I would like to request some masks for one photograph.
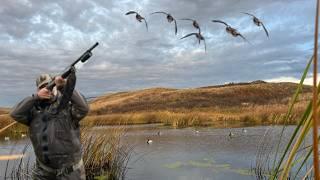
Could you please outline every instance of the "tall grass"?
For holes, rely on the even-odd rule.
[[[284,138],[284,134],[286,127],[291,120],[293,114],[295,110],[294,105],[295,107],[298,97],[302,90],[303,84],[313,59],[313,56],[309,61],[304,71],[300,82],[297,88],[296,92],[293,96],[288,111],[285,116],[281,117],[282,116],[277,117],[276,121],[282,121],[284,125],[281,131],[276,145],[268,144],[268,141],[264,140],[268,147],[264,149],[266,151],[260,150],[257,157],[256,176],[260,179],[264,179],[268,176],[268,179],[289,179],[301,177],[301,172],[302,174],[306,171],[302,171],[303,167],[306,168],[310,165],[310,155],[312,151],[309,144],[306,146],[309,148],[305,148],[306,139],[310,133],[309,132],[312,125],[312,104],[311,99],[305,108],[301,116],[295,117],[298,118],[298,123],[292,133],[291,137],[288,138],[288,142],[283,146]],[[271,151],[275,150],[274,154],[272,155]],[[260,146],[264,147],[263,143]]]
[[[121,138],[125,132],[124,129],[115,128],[107,132],[103,131],[97,131],[90,127],[86,127],[82,129],[81,134],[83,157],[86,173],[86,177],[88,180],[97,179],[95,178],[102,179],[115,180],[124,179],[127,169],[127,164],[130,158],[132,150],[129,146],[120,142]],[[20,160],[10,161],[8,159],[7,163],[4,178],[7,179],[14,179],[23,180],[32,179],[32,170],[35,166],[34,160],[30,159],[31,155],[26,152],[31,145],[27,143],[22,151],[24,158],[18,159]],[[14,167],[11,169],[9,168]]]
[[[127,164],[130,158],[132,150],[129,146],[120,142],[121,138],[125,132],[123,128],[114,128],[109,130],[109,132],[101,131],[97,131],[86,128],[84,131],[83,129],[81,137],[83,146],[83,156],[87,178],[88,180],[96,178],[112,180],[124,179],[127,171]]]
[[[313,165],[315,180],[319,180],[319,155],[318,148],[319,150],[318,143],[318,101],[317,81],[318,69],[318,32],[319,26],[318,28],[319,20],[319,0],[317,0],[316,6],[315,25],[314,45],[314,61],[313,80]]]
[[[298,97],[302,91],[303,83],[305,79],[313,59],[313,56],[309,61],[303,73],[302,77],[295,93],[291,99],[291,103],[285,116],[276,116],[275,122],[280,122],[284,125],[282,129],[277,143],[275,147],[272,143],[268,143],[268,138],[264,136],[265,138],[259,146],[257,157],[256,167],[254,168],[256,175],[258,179],[265,179],[267,176],[270,179],[285,179],[291,174],[295,175],[291,177],[297,178],[303,167],[307,167],[312,150],[311,148],[305,148],[301,146],[307,136],[312,124],[312,104],[311,100],[304,109],[302,116],[295,116],[292,114],[298,114],[294,111],[296,110],[295,106],[297,105]],[[296,127],[284,148],[284,151],[281,151],[282,147],[280,142],[283,142],[284,133],[287,125],[291,123],[295,118],[299,119]],[[270,162],[272,155],[271,151],[275,150],[274,156],[273,161],[274,162]],[[295,168],[296,172],[294,173],[289,170]],[[298,112],[301,113],[302,111]]]
[[[30,147],[30,143],[27,143],[21,151],[21,157],[20,159],[12,160],[8,159],[6,163],[5,171],[3,175],[0,176],[4,178],[5,179],[9,179],[26,180],[31,179],[32,174],[32,170],[35,166],[35,163],[32,162],[30,156],[28,156],[28,152],[27,152]],[[12,147],[10,154],[12,154],[14,150],[14,147]]]
[[[9,114],[1,114],[0,117],[0,129],[1,129],[10,124],[14,122],[15,122],[10,116]]]
[[[270,179],[274,179],[278,178],[282,180],[290,178],[290,173],[292,174],[292,169],[297,165],[298,169],[294,177],[295,179],[303,166],[307,166],[307,162],[312,160],[310,158],[313,150],[313,169],[311,168],[305,173],[304,177],[312,176],[312,170],[314,173],[313,177],[317,180],[319,179],[319,169],[318,165],[319,161],[318,154],[318,130],[317,121],[318,117],[317,113],[319,109],[319,102],[318,97],[320,84],[317,88],[317,64],[318,34],[318,28],[319,6],[319,0],[317,0],[315,29],[315,42],[313,62],[314,62],[314,71],[313,78],[314,76],[313,94],[313,98],[307,107],[305,112],[300,120],[289,141],[284,151],[281,156],[279,161],[277,161],[277,155],[274,161],[278,163],[272,170],[272,175]],[[301,157],[297,159],[299,148],[300,150],[302,146],[302,142],[307,138],[309,131],[313,126],[313,140],[312,149],[311,149]],[[306,74],[310,66],[310,62],[309,62],[299,85],[298,90],[301,88],[301,83],[303,83]],[[291,107],[295,104],[295,98],[289,109],[288,116],[292,111]],[[280,137],[279,145],[280,144],[282,135]],[[295,96],[298,96],[297,92]],[[278,153],[278,147],[277,150]]]
[[[238,127],[243,125],[247,126],[262,125],[268,125],[275,123],[274,118],[276,116],[286,117],[287,105],[272,104],[274,105],[254,105],[247,107],[228,108],[223,110],[201,109],[186,110],[181,112],[169,111],[141,112],[99,115],[93,115],[89,116],[83,121],[83,125],[97,125],[95,126],[104,125],[127,125],[140,124],[161,123],[168,126],[172,126],[177,128],[181,128],[193,126],[203,126],[224,127],[225,122],[228,122],[228,126],[233,127]],[[290,124],[295,124],[297,119],[299,118],[305,109],[306,101],[300,98],[298,102],[294,108],[294,112],[289,115],[286,122],[284,122],[283,118],[277,120],[276,123],[281,124],[285,123]]]

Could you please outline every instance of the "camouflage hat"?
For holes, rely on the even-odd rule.
[[[36,84],[37,88],[39,88],[45,84],[50,82],[52,79],[52,77],[48,74],[41,74],[36,80]]]

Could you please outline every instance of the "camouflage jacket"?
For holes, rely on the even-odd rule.
[[[38,160],[49,167],[57,169],[69,166],[80,161],[82,155],[81,150],[80,136],[79,121],[86,116],[89,110],[88,104],[83,96],[76,90],[74,90],[76,78],[74,72],[69,75],[69,76],[66,84],[61,92],[52,103],[44,103],[35,95],[27,97],[17,104],[12,110],[10,114],[15,120],[28,126],[29,128],[30,138],[33,145],[34,151]]]

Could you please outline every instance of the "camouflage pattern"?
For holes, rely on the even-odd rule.
[[[80,167],[69,173],[54,173],[51,171],[46,170],[47,168],[48,167],[44,168],[44,165],[40,165],[39,162],[37,162],[36,167],[33,171],[32,175],[32,179],[37,180],[47,180],[51,179],[62,180],[84,180],[86,179],[85,170],[83,163],[82,163]]]
[[[51,80],[52,82],[52,77],[48,74],[41,74],[36,80],[36,84],[37,88],[39,88],[43,85],[50,82]]]
[[[16,105],[9,114],[17,121],[28,126],[31,140],[37,160],[47,167],[54,169],[59,169],[71,167],[79,162],[82,158],[80,136],[79,121],[85,117],[89,109],[88,105],[84,97],[76,90],[74,90],[76,79],[74,70],[69,76],[65,85],[58,95],[51,101],[47,101],[41,100],[35,95],[26,98]],[[83,168],[57,176],[58,175],[44,170],[38,162],[33,175],[34,179],[82,179],[79,177],[84,176],[84,168]]]

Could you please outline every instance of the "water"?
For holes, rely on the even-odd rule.
[[[226,129],[219,129],[207,128],[195,129],[191,128],[183,129],[148,129],[136,132],[130,132],[126,138],[127,142],[136,144],[136,149],[137,154],[145,154],[136,162],[134,156],[129,163],[130,168],[127,174],[128,179],[154,179],[158,180],[171,179],[240,179],[256,179],[252,175],[251,168],[254,163],[256,154],[257,146],[266,127],[256,127],[254,128],[246,128],[247,132],[243,132],[242,128]],[[147,144],[145,140],[149,138],[153,140],[153,144]],[[234,133],[232,137],[229,136],[230,132]],[[158,137],[158,131],[162,133]]]
[[[196,128],[174,129],[157,125],[148,125],[144,126],[130,126],[122,139],[122,143],[127,144],[135,149],[134,150],[128,164],[128,170],[126,175],[126,179],[133,180],[174,180],[213,180],[218,180],[235,179],[239,180],[256,179],[252,169],[256,164],[257,150],[262,141],[262,137],[268,137],[268,143],[270,147],[276,144],[276,140],[281,130],[281,127],[271,127],[267,126],[240,128],[225,129],[207,128]],[[0,142],[0,154],[9,154],[13,147],[15,148],[11,154],[20,154],[25,144],[29,142],[27,138],[13,140]],[[107,133],[112,127],[100,127],[95,129]],[[287,129],[284,137],[288,138],[292,131],[293,127]],[[2,173],[7,161],[0,161],[0,166]],[[153,142],[149,145],[146,140],[150,138]],[[32,148],[29,148],[29,156],[32,156]],[[230,138],[230,132],[232,132],[232,136]]]

